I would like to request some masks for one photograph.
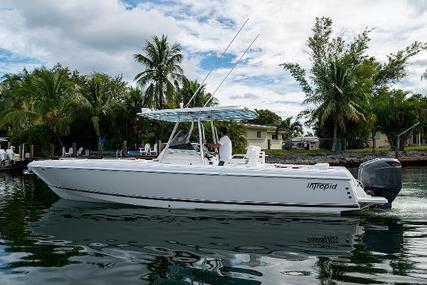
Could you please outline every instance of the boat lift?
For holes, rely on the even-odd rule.
[[[397,140],[396,144],[395,153],[396,158],[398,158],[400,149],[400,140],[401,136],[413,129],[419,125],[420,125],[420,122],[418,122],[413,125],[396,136],[396,140]]]

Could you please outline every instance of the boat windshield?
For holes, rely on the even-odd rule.
[[[180,149],[195,150],[194,145],[189,142],[189,137],[190,139],[191,134],[189,131],[179,130],[172,140],[171,140],[169,144],[169,148],[174,149]]]

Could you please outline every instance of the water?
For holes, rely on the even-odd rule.
[[[404,168],[404,189],[394,204],[394,210],[386,212],[371,210],[360,215],[337,217],[249,213],[234,213],[207,211],[180,211],[73,202],[58,199],[40,180],[30,176],[11,176],[4,174],[0,176],[0,284],[276,284],[427,284],[427,168]]]

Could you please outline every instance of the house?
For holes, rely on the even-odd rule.
[[[390,147],[390,144],[387,137],[384,133],[380,132],[376,132],[375,136],[375,140],[376,148],[381,148]],[[373,141],[371,137],[369,137],[368,141],[368,145],[371,149],[373,146]]]
[[[419,130],[415,129],[411,131],[408,141],[408,144],[412,146],[416,146],[427,145],[427,138],[426,134],[424,134]]]
[[[314,150],[318,150],[320,147],[320,141],[318,137],[312,136],[308,136],[306,137],[295,137],[291,139],[291,149],[301,149]]]
[[[281,149],[283,144],[286,133],[285,131],[278,131],[276,126],[270,126],[251,124],[243,124],[246,130],[246,136],[248,145],[255,145],[261,147],[261,149]]]
[[[412,130],[410,133],[405,145],[414,146],[416,146],[427,145],[427,139],[424,134],[423,134],[418,130]],[[377,148],[381,148],[390,147],[390,144],[387,137],[384,133],[380,132],[377,132],[375,136],[376,146]],[[373,147],[373,143],[371,138],[369,138],[368,143],[369,147]]]

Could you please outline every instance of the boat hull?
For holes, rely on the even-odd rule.
[[[356,210],[381,202],[381,198],[364,195],[364,202],[359,204],[360,189],[355,189],[354,178],[345,175],[339,176],[334,176],[327,173],[322,176],[322,171],[309,171],[297,173],[293,170],[286,170],[274,169],[267,171],[259,169],[216,167],[163,166],[158,163],[124,163],[115,165],[110,162],[108,168],[99,163],[90,167],[71,162],[53,162],[36,162],[28,167],[45,181],[56,194],[64,199],[97,202],[109,202],[151,207],[183,209],[197,209],[247,211],[302,212],[337,213]]]

